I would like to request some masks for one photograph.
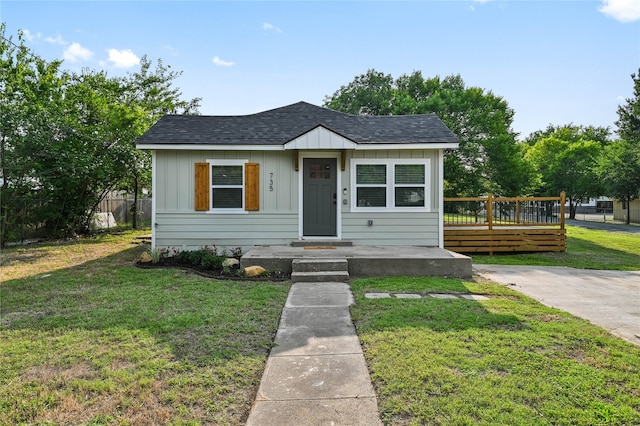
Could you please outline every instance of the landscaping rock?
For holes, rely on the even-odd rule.
[[[238,265],[240,263],[238,259],[234,258],[227,258],[223,261],[222,266],[225,267],[234,267]]]
[[[139,260],[142,263],[150,263],[152,262],[152,258],[150,254],[147,252],[143,252]]]
[[[244,269],[244,276],[247,277],[254,277],[259,276],[266,272],[266,269],[260,266],[250,266],[245,268]]]

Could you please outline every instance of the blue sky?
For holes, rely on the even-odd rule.
[[[16,37],[19,29],[24,31],[28,46],[44,60],[64,59],[63,68],[76,71],[86,68],[106,71],[113,76],[136,70],[140,56],[161,60],[183,74],[177,82],[185,98],[202,97],[202,114],[219,115],[250,114],[303,100],[320,106],[326,97],[371,68],[396,77],[418,70],[426,77],[460,74],[468,86],[477,86],[503,97],[516,112],[513,127],[523,137],[550,124],[575,124],[614,127],[617,106],[632,94],[631,74],[640,69],[640,0],[544,1],[385,1],[332,2],[284,1],[279,2],[163,1],[115,1],[109,2],[0,0],[0,20],[7,24],[6,35]]]

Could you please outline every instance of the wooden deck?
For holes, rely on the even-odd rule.
[[[446,249],[460,253],[485,253],[489,254],[511,252],[566,252],[566,233],[564,221],[564,193],[559,197],[530,197],[498,198],[490,196],[479,198],[445,198],[444,245]]]
[[[467,227],[465,228],[444,228],[444,244],[446,249],[460,253],[487,253],[491,254],[501,252],[527,252],[566,251],[566,229],[532,227],[526,228],[519,227],[515,228],[477,229]]]

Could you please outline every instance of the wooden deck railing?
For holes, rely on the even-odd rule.
[[[477,253],[545,251],[566,251],[565,218],[565,194],[563,193],[558,197],[494,197],[490,194],[486,197],[444,198],[444,227],[445,249],[463,253]]]

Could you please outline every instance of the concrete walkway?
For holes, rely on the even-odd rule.
[[[610,271],[577,269],[568,267],[485,265],[475,264],[474,272],[486,278],[499,283],[509,285],[514,289],[547,305],[563,310],[587,320],[610,331],[614,334],[636,344],[640,344],[640,271]]]
[[[382,425],[378,415],[377,401],[362,351],[350,316],[349,307],[354,301],[348,283],[296,283],[291,287],[274,342],[275,346],[270,353],[254,405],[246,424],[251,426],[300,425]]]

